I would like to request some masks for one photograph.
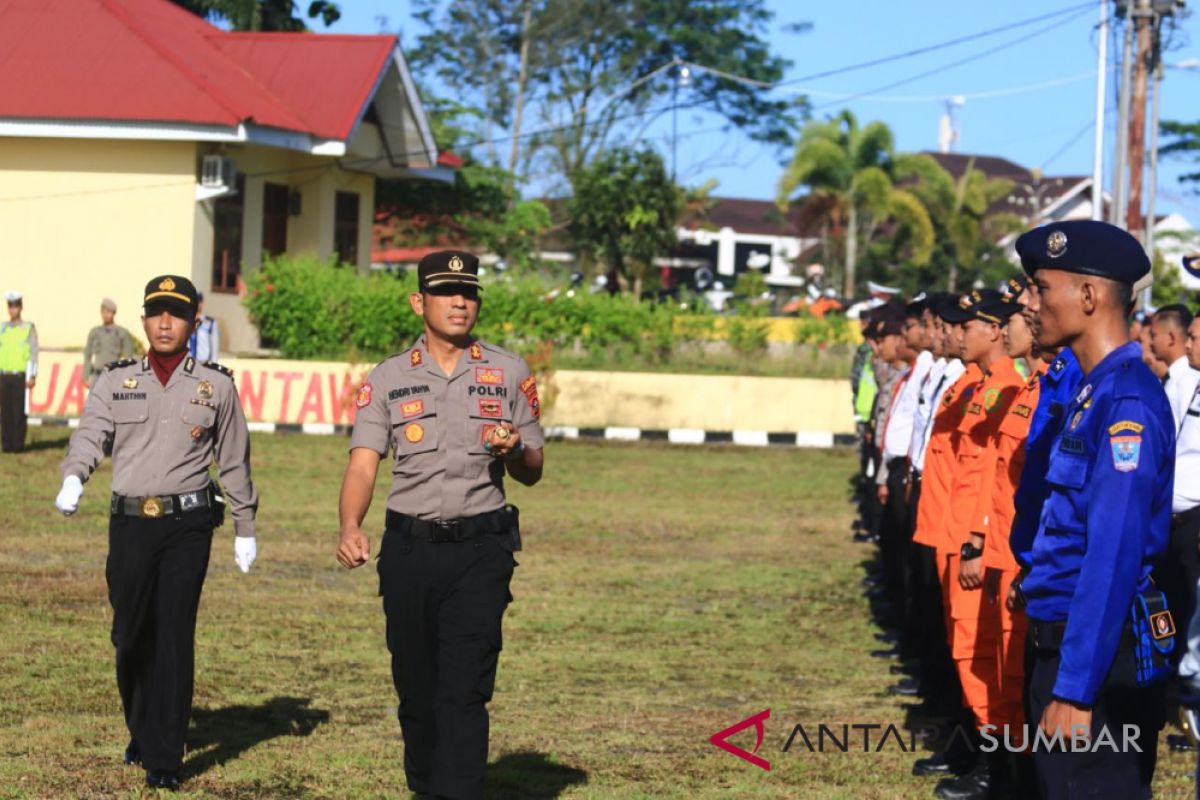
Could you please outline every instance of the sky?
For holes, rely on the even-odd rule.
[[[893,129],[898,151],[936,150],[939,118],[946,112],[946,99],[960,95],[965,102],[955,110],[961,137],[952,149],[962,153],[1001,156],[1049,175],[1090,175],[1093,155],[1099,3],[1076,0],[901,0],[841,0],[822,3],[766,0],[775,15],[766,34],[773,52],[793,62],[784,79],[793,85],[775,90],[777,96],[806,93],[818,118],[850,108],[861,122],[881,119]],[[715,177],[717,196],[772,199],[787,151],[775,151],[723,127],[721,117],[688,109],[679,113],[676,153],[679,182],[695,187]],[[1200,64],[1187,69],[1188,59],[1200,59],[1200,12],[1180,22],[1165,60],[1161,102],[1162,120],[1200,120]],[[409,3],[398,0],[339,0],[343,19],[327,30],[337,33],[401,32],[403,43],[424,32],[411,17]],[[1177,181],[1188,162],[1161,158],[1156,213],[1178,211],[1200,226],[1200,195]],[[825,77],[809,76],[923,48],[1061,11],[1062,15],[923,54]],[[1105,187],[1111,186],[1110,164],[1115,137],[1116,84],[1111,71],[1108,83],[1105,140]],[[669,159],[671,154],[670,119],[666,116],[642,134]],[[1109,39],[1108,58],[1113,65],[1120,56],[1120,42]],[[812,24],[806,33],[790,33],[785,27],[798,21]],[[686,103],[685,90],[680,90],[679,103]]]

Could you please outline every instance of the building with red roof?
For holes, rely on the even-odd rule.
[[[376,177],[451,179],[454,159],[438,153],[422,105],[396,37],[282,33],[241,33],[222,30],[165,0],[0,0],[0,230],[5,231],[7,282],[22,291],[45,346],[81,346],[103,296],[116,297],[128,325],[140,304],[140,291],[148,278],[166,271],[190,276],[206,295],[206,311],[222,324],[225,352],[255,350],[259,340],[237,297],[242,275],[270,255],[306,252],[368,269]]]

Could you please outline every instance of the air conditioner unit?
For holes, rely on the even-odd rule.
[[[230,158],[218,155],[205,155],[202,160],[200,180],[196,188],[196,200],[208,200],[230,195],[236,193],[236,171],[234,161]]]

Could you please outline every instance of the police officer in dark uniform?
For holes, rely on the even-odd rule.
[[[1129,799],[1149,796],[1163,709],[1162,684],[1148,667],[1148,637],[1139,636],[1138,609],[1156,595],[1149,581],[1152,561],[1166,548],[1171,510],[1175,444],[1172,415],[1160,382],[1142,361],[1139,345],[1128,342],[1127,321],[1133,283],[1150,271],[1150,263],[1137,240],[1117,227],[1094,221],[1069,221],[1040,227],[1021,236],[1016,249],[1038,289],[1029,306],[1037,321],[1038,343],[1045,348],[1070,347],[1083,374],[1080,386],[1063,410],[1063,422],[1051,446],[1045,476],[1048,492],[1022,584],[1029,620],[1029,645],[1034,651],[1026,688],[1031,721],[1048,737],[1060,732],[1068,746],[1058,748],[1034,747],[1043,798],[1094,797]],[[1072,748],[1072,736],[1078,727],[1096,747]],[[1151,628],[1167,633],[1170,619],[1151,615]],[[1121,739],[1129,726],[1137,726],[1136,749]],[[1106,736],[1115,739],[1115,746],[1101,746]]]
[[[214,363],[201,364],[187,354],[186,343],[196,321],[196,290],[188,278],[167,275],[152,280],[145,289],[143,325],[151,350],[145,357],[115,362],[97,376],[62,465],[63,484],[55,504],[65,516],[76,512],[84,487],[111,442],[113,469],[106,576],[113,613],[112,641],[116,649],[117,682],[131,739],[125,754],[125,764],[142,763],[150,788],[177,789],[193,695],[195,623],[215,527],[221,524],[223,499],[210,481],[209,469],[215,458],[236,531],[233,557],[244,573],[256,558],[255,519],[257,496],[250,476],[248,431],[230,371]]]
[[[439,797],[474,798],[482,797],[488,744],[488,712],[501,646],[501,619],[511,598],[509,586],[520,542],[516,509],[505,502],[504,476],[532,486],[542,477],[543,444],[537,386],[521,357],[471,337],[481,305],[477,258],[463,251],[442,251],[426,256],[418,265],[419,291],[410,296],[411,308],[424,319],[425,333],[412,347],[383,361],[371,372],[356,399],[357,412],[340,499],[341,534],[336,558],[344,567],[355,568],[369,559],[369,542],[361,527],[369,506],[380,460],[392,451],[392,483],[377,564],[394,682],[400,701],[398,714],[405,745],[404,768],[410,790]]]

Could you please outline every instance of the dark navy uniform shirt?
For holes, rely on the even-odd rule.
[[[1061,427],[1064,410],[1078,388],[1082,374],[1076,358],[1070,348],[1064,348],[1040,378],[1041,383],[1037,405],[1032,417],[1026,442],[1025,463],[1014,499],[1014,519],[1010,536],[1010,544],[1014,555],[1023,566],[1028,564],[1043,505],[1049,490],[1045,478],[1051,446]]]
[[[1053,696],[1080,704],[1091,705],[1112,663],[1124,629],[1128,623],[1134,594],[1148,587],[1152,560],[1166,549],[1170,522],[1175,455],[1173,416],[1161,383],[1142,361],[1138,343],[1126,343],[1108,355],[1088,374],[1064,411],[1063,422],[1050,448],[1046,479],[1048,489],[1030,559],[1030,570],[1023,582],[1029,619],[1050,622],[1067,621]]]

